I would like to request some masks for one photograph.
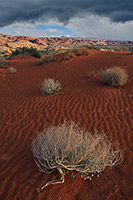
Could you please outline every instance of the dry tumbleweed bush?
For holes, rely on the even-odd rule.
[[[65,171],[72,170],[76,171],[83,175],[88,175],[89,178],[90,173],[96,174],[101,172],[105,169],[106,165],[111,167],[118,164],[122,161],[122,154],[119,148],[118,144],[114,146],[114,145],[110,143],[107,137],[104,133],[100,133],[96,131],[92,134],[82,129],[77,125],[73,122],[65,122],[61,125],[55,126],[50,126],[38,135],[32,142],[32,150],[35,161],[39,170],[46,173],[49,173],[57,169],[60,175],[60,180],[56,179],[45,184],[41,189],[41,190],[47,186],[53,184],[60,183],[64,182]]]
[[[108,84],[110,86],[116,87],[120,87],[124,85],[125,85],[126,81],[127,83],[128,77],[128,76],[125,70],[119,67],[115,66],[116,67],[105,69],[107,70],[102,70],[100,74],[99,74],[101,79],[103,83]]]
[[[55,80],[51,78],[48,78],[43,81],[40,90],[41,88],[41,93],[44,94],[52,94],[56,93],[62,88],[61,84],[57,79],[55,82]]]
[[[17,72],[16,68],[12,67],[8,68],[8,70],[10,73],[14,73]]]

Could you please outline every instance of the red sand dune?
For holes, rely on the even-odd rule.
[[[132,73],[133,55],[127,52],[105,52],[95,51],[86,57],[78,57],[67,61],[52,63],[45,63],[42,65],[38,65],[38,59],[31,57],[25,59],[17,57],[10,61],[10,66],[15,66],[17,73],[11,74],[6,72],[4,80],[0,76],[0,107],[1,111],[0,120],[0,200],[129,200],[132,196],[131,186],[132,166],[132,158],[131,127],[132,123],[131,108],[133,95],[132,90]],[[58,172],[56,171],[51,174],[47,174],[39,172],[33,159],[31,151],[28,147],[28,143],[41,131],[47,126],[52,123],[54,125],[62,122],[66,119],[75,120],[90,131],[98,130],[102,130],[114,141],[118,141],[123,152],[123,162],[118,166],[105,170],[99,178],[94,177],[93,181],[84,180],[79,176],[75,179],[71,178],[67,175],[63,184],[52,185],[39,192],[39,188],[47,182],[58,177]],[[121,88],[110,88],[100,82],[97,77],[89,78],[86,77],[87,73],[97,69],[113,67],[114,65],[121,66],[127,70],[130,76],[127,84]],[[61,82],[63,86],[62,92],[54,96],[41,95],[39,88],[40,82],[46,77],[53,77]]]

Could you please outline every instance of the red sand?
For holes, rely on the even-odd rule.
[[[66,61],[54,63],[47,63],[42,65],[38,65],[38,60],[32,57],[24,59],[20,58],[16,58],[10,61],[10,66],[15,66],[17,72],[13,74],[6,73],[4,79],[0,78],[0,107],[1,111],[0,120],[0,200],[129,200],[132,196],[131,187],[132,165],[132,159],[131,126],[132,122],[131,113],[132,98],[133,98],[131,79],[132,79],[132,73],[133,55],[127,52],[106,52],[94,51],[87,57],[79,57]],[[51,123],[54,125],[64,121],[64,119],[68,119],[75,120],[90,131],[98,130],[102,130],[114,141],[118,141],[123,151],[123,162],[118,166],[105,170],[99,178],[94,177],[93,181],[84,180],[79,176],[75,179],[71,178],[67,175],[63,184],[52,185],[39,192],[39,188],[48,181],[52,180],[59,176],[55,170],[51,175],[39,172],[33,159],[32,154],[28,146],[28,142],[47,126]],[[98,70],[105,68],[113,67],[114,65],[121,66],[127,70],[130,76],[127,84],[122,88],[110,88],[104,85],[95,77],[88,79],[85,75],[93,70]],[[41,95],[39,88],[40,82],[47,77],[54,77],[62,83],[63,87],[62,91],[55,96]]]

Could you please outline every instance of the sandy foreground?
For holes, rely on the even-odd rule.
[[[16,57],[9,61],[11,66],[15,66],[17,72],[13,74],[0,70],[0,200],[130,200],[132,196],[131,186],[132,182],[132,126],[133,122],[131,113],[133,96],[132,74],[133,70],[133,54],[126,52],[107,52],[93,51],[89,56],[81,57],[77,57],[67,61],[51,63],[38,64],[38,59],[32,57],[20,58]],[[89,131],[102,130],[114,141],[118,141],[123,152],[123,160],[121,164],[110,169],[106,169],[98,179],[95,175],[92,181],[82,179],[80,175],[74,179],[66,175],[64,184],[50,185],[41,192],[38,189],[48,181],[58,178],[58,172],[54,171],[51,175],[39,172],[34,161],[28,145],[37,134],[51,124],[56,125],[63,122],[64,119],[76,121],[78,123]],[[90,79],[86,77],[87,72],[103,69],[115,66],[120,66],[127,70],[129,77],[128,83],[123,88],[111,88],[101,83],[99,79],[95,76]],[[49,77],[59,80],[62,84],[63,88],[59,94],[53,96],[43,95],[40,94],[40,82]]]

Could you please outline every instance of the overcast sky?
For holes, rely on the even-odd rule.
[[[0,4],[0,33],[8,34],[13,35],[19,35],[40,36],[63,36],[80,37],[97,38],[106,39],[133,40],[133,0],[2,0]]]

